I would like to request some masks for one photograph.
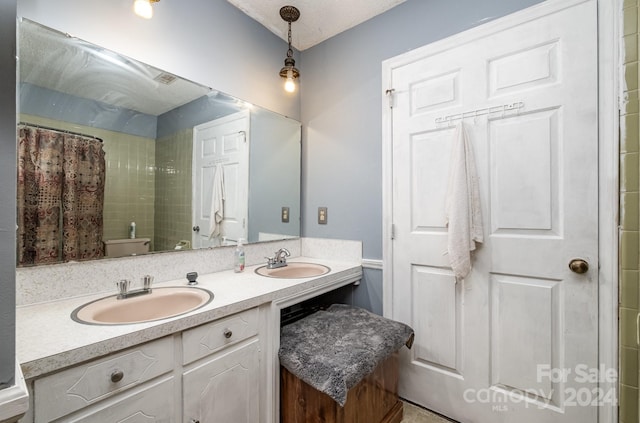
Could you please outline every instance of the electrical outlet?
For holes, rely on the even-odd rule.
[[[318,210],[318,224],[327,224],[328,216],[328,208],[326,207],[319,207]]]
[[[284,223],[288,223],[289,221],[289,211],[290,211],[289,207],[282,207],[281,214],[281,221]]]

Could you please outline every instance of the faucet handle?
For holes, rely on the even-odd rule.
[[[146,275],[142,277],[143,284],[143,288],[147,290],[150,290],[154,279],[154,277],[150,275]]]
[[[131,283],[131,281],[126,279],[123,279],[115,283],[118,290],[119,295],[122,295],[127,294],[128,291]]]

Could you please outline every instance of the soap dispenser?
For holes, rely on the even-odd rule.
[[[234,255],[234,272],[238,273],[243,271],[245,266],[245,254],[243,246],[243,239],[239,237],[237,244]]]

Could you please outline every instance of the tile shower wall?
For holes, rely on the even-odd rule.
[[[129,227],[131,222],[136,222],[136,238],[151,238],[151,250],[154,250],[154,209],[155,187],[155,140],[119,133],[111,133],[103,138],[106,161],[106,176],[103,239],[120,239],[129,237]]]
[[[136,222],[136,237],[151,237],[153,249],[155,178],[155,140],[148,138],[102,129],[91,127],[31,115],[21,114],[20,121],[92,135],[103,139],[103,146],[105,151],[106,173],[103,239],[116,239],[127,238],[130,222]]]
[[[154,237],[156,250],[172,250],[180,240],[191,241],[192,231],[192,210],[191,206],[192,188],[192,147],[193,129],[185,129],[174,134],[158,139],[156,143],[156,165],[157,169],[155,187],[156,191],[155,200],[155,230]]]
[[[640,310],[639,273],[639,248],[640,241],[639,210],[640,206],[639,191],[640,169],[639,161],[640,107],[638,92],[639,79],[638,66],[638,0],[625,0],[623,4],[623,57],[624,85],[623,90],[624,100],[620,120],[620,229],[620,302],[619,306],[620,330],[620,353],[619,419],[620,423],[634,423],[639,421],[638,410],[639,405],[638,378],[640,368],[638,352],[636,318]]]

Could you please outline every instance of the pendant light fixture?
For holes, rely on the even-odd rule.
[[[295,80],[299,77],[300,74],[298,70],[295,66],[295,61],[293,58],[293,51],[291,45],[292,41],[291,30],[291,23],[297,21],[300,16],[299,10],[293,6],[285,6],[280,9],[280,17],[288,23],[288,45],[287,56],[284,61],[285,66],[280,71],[279,75],[285,79],[284,89],[289,92],[294,92],[296,88]]]
[[[161,1],[159,0],[134,0],[134,12],[139,16],[146,19],[151,19],[153,15],[153,11],[152,4]]]

